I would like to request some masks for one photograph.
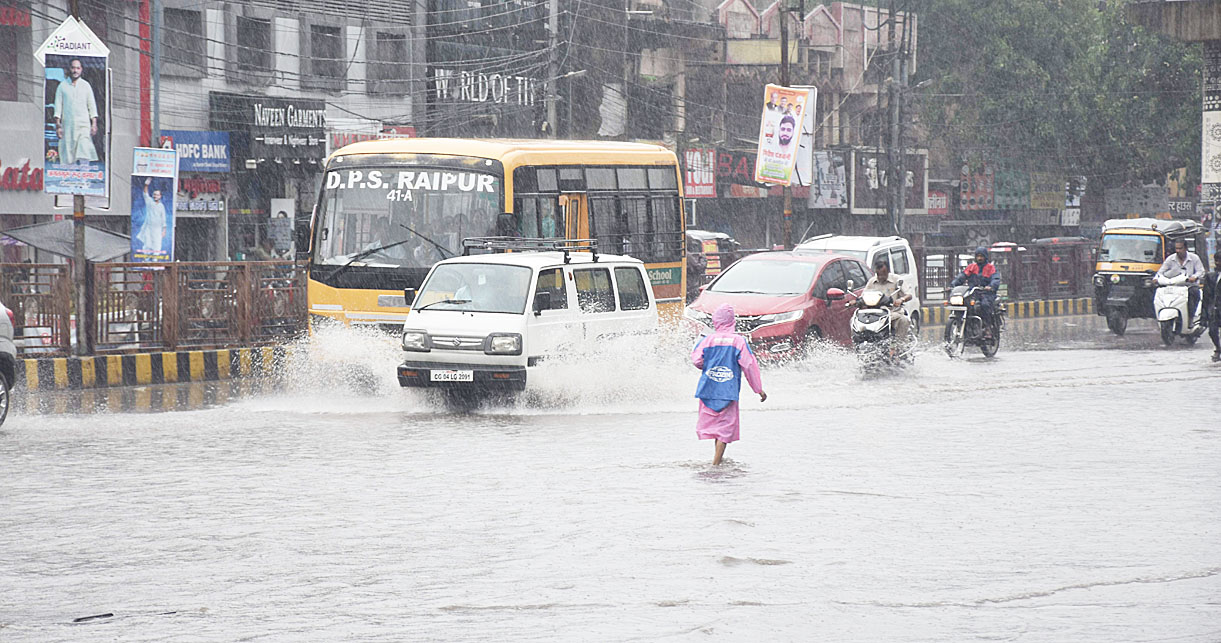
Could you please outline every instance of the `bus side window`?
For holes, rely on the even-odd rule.
[[[516,199],[515,213],[517,214],[518,233],[523,237],[534,238],[539,236],[538,221],[538,199],[531,197]]]
[[[546,238],[563,238],[565,234],[565,219],[556,199],[543,197],[539,199],[540,236]]]

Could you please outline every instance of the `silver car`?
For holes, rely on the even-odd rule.
[[[14,342],[14,313],[0,302],[0,426],[5,421],[9,409],[11,397],[11,390],[15,380],[16,368],[16,348]]]

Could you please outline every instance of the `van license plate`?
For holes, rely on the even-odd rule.
[[[432,370],[430,376],[431,381],[436,382],[473,382],[473,371],[467,370]]]

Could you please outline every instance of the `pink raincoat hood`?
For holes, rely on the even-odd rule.
[[[735,315],[734,308],[728,304],[721,304],[712,315],[712,323],[715,331],[733,332],[735,324]]]

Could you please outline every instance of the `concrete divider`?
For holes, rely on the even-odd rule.
[[[213,381],[269,373],[284,361],[292,349],[286,346],[258,347],[60,358],[43,358],[19,360],[16,385],[31,390],[82,389],[184,382]]]
[[[1089,298],[1062,299],[1008,302],[1004,303],[1009,319],[1022,319],[1093,314],[1094,310],[1093,300]],[[944,305],[930,305],[921,307],[921,321],[924,326],[945,324],[947,317],[947,313]]]

